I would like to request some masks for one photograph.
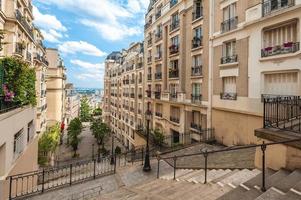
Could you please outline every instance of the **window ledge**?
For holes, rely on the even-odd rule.
[[[239,65],[239,62],[232,62],[234,63],[220,64],[219,63],[219,67],[222,68],[235,67]]]
[[[195,48],[191,48],[191,50],[192,52],[198,50],[203,49],[203,45],[200,46]]]
[[[169,31],[169,35],[170,35],[180,30],[180,26],[174,29]]]
[[[193,24],[197,22],[202,20],[203,18],[203,16],[200,17],[192,21],[192,25]]]
[[[294,53],[281,54],[272,56],[264,57],[259,59],[260,62],[263,62],[272,60],[283,59],[295,57],[299,55],[301,55],[301,51],[300,50]]]

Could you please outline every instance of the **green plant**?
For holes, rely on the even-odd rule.
[[[159,146],[162,146],[164,142],[164,137],[165,139],[163,132],[159,129],[155,129],[153,133],[154,139],[155,144]]]
[[[102,109],[98,108],[97,108],[93,111],[93,115],[96,116],[101,116],[102,114]]]
[[[83,97],[81,100],[80,109],[80,117],[81,121],[86,122],[91,121],[91,110],[87,97]]]
[[[77,155],[78,146],[81,140],[79,137],[79,136],[81,133],[83,127],[81,122],[79,118],[74,118],[69,124],[69,126],[67,130],[68,132],[67,131],[68,142],[68,146],[71,146],[74,152],[73,158],[74,157],[78,156]]]
[[[36,104],[36,93],[35,88],[36,74],[34,69],[30,68],[28,64],[22,60],[11,57],[6,57],[0,60],[0,68],[2,68],[4,72],[4,78],[2,87],[6,86],[5,87],[6,91],[10,91],[14,94],[12,99],[10,100],[13,102],[20,105],[26,105],[31,104],[29,105],[35,106]],[[1,94],[4,95],[6,94]]]
[[[60,129],[58,124],[55,125],[51,127],[48,127],[41,137],[38,142],[38,155],[39,155],[38,159],[38,163],[43,166],[45,166],[46,165],[48,161],[48,157],[55,152],[56,149],[59,144],[60,136]]]

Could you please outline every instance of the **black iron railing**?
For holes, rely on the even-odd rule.
[[[238,16],[234,17],[224,21],[224,22],[221,23],[221,31],[222,33],[227,32],[233,30],[237,28],[238,21],[238,17],[236,17]]]
[[[147,79],[148,81],[152,80],[152,74],[147,74]]]
[[[161,9],[157,11],[155,15],[155,17],[157,20],[160,16],[161,18]]]
[[[18,9],[16,9],[16,11],[15,15],[17,20],[24,28],[31,37],[34,38],[33,31],[32,27],[29,24],[26,20],[26,19]]]
[[[191,68],[191,76],[202,76],[202,66],[201,65],[199,66],[195,66]]]
[[[161,80],[162,78],[162,72],[158,72],[156,73],[155,74],[155,79],[157,80]]]
[[[170,101],[177,101],[178,94],[175,92],[169,94]]]
[[[151,90],[147,90],[146,93],[148,98],[151,98]]]
[[[271,127],[283,130],[287,130],[299,133],[301,133],[301,97],[299,96],[279,96],[263,95],[264,113],[264,118],[263,116],[264,124],[264,128],[269,128]]]
[[[179,78],[179,70],[177,69],[170,69],[169,74],[169,78]]]
[[[150,55],[147,59],[148,64],[149,63],[152,62],[152,57]]]
[[[202,46],[202,36],[200,37],[194,37],[192,41],[192,48],[197,48]]]
[[[202,97],[202,95],[198,94],[200,95],[193,94],[192,93],[191,98],[192,103],[201,103]]]
[[[0,94],[0,114],[8,112],[17,108],[21,107],[22,105],[15,102],[8,100],[10,101],[6,101],[4,96],[1,96]]]
[[[161,99],[161,91],[156,91],[154,92],[155,96],[155,99]]]
[[[240,151],[246,149],[256,148],[260,148],[262,155],[261,164],[262,162],[262,180],[261,189],[264,193],[266,190],[266,149],[270,146],[281,144],[296,143],[300,143],[301,139],[301,138],[298,139],[288,140],[280,142],[273,142],[267,143],[263,142],[262,144],[254,145],[250,145],[238,147],[224,148],[226,149],[207,151],[209,150],[202,150],[201,148],[201,152],[196,153],[179,155],[171,156],[158,155],[157,159],[158,161],[157,174],[157,178],[161,177],[160,176],[160,161],[163,160],[167,161],[169,163],[173,166],[174,176],[174,180],[176,180],[176,169],[196,169],[195,167],[193,168],[188,167],[190,166],[178,166],[177,161],[182,158],[197,156],[203,156],[203,165],[196,168],[199,169],[204,169],[204,184],[208,183],[207,182],[207,179],[208,169],[220,169],[214,165],[214,168],[210,167],[208,167],[208,162],[210,162],[215,159],[208,159],[219,153],[234,151]],[[240,169],[235,167],[231,169]],[[229,162],[233,162],[233,160],[229,160]],[[171,163],[169,162],[172,161]]]
[[[155,40],[157,41],[161,39],[162,39],[162,30],[158,31],[155,33]]]
[[[162,118],[162,113],[160,112],[155,112],[155,116]]]
[[[180,123],[180,121],[179,117],[170,116],[170,121],[177,123]]]
[[[172,45],[169,47],[170,55],[175,54],[179,52],[179,45]]]
[[[192,19],[193,21],[198,19],[202,17],[203,15],[203,7],[200,7],[196,9],[195,10],[192,14]]]
[[[293,6],[295,5],[295,0],[264,0],[262,4],[262,12],[263,16],[265,16],[270,14],[275,11],[276,11]]]
[[[237,100],[237,93],[233,93],[225,92],[220,94],[220,99],[227,100]]]
[[[238,56],[236,55],[232,55],[230,56],[225,56],[221,58],[221,64],[225,64],[234,63],[238,61]]]
[[[170,25],[170,31],[172,31],[178,28],[179,28],[180,22],[180,21],[178,18],[177,20],[173,20],[171,24]]]
[[[298,42],[288,42],[281,45],[275,45],[277,46],[263,48],[261,51],[261,55],[262,57],[266,57],[276,55],[291,53],[294,53],[300,50],[300,43]]]

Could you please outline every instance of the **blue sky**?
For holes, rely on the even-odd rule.
[[[41,30],[45,39],[45,44],[47,47],[58,48],[67,68],[68,82],[74,83],[76,87],[84,87],[103,88],[103,84],[104,62],[106,55],[113,51],[120,50],[128,47],[130,43],[143,40],[143,36],[144,16],[149,0],[55,0],[33,0],[35,21],[34,22]]]

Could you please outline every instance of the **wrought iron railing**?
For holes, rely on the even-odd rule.
[[[220,94],[220,98],[224,100],[237,100],[237,93],[233,93],[225,92]]]
[[[155,98],[156,99],[161,99],[161,91],[156,91],[154,92]]]
[[[276,11],[293,6],[295,5],[295,0],[264,0],[262,4],[262,12],[263,16],[265,16],[270,14],[275,11]]]
[[[201,8],[197,8],[192,14],[192,19],[193,21],[198,19],[202,17],[203,15],[203,7],[199,7]]]
[[[202,76],[202,66],[201,65],[199,66],[195,66],[191,68],[191,76]]]
[[[230,56],[225,56],[221,58],[221,64],[225,64],[234,63],[238,61],[238,56],[236,55],[232,55]]]
[[[6,101],[5,98],[5,97],[0,95],[0,114],[5,113],[20,107],[22,106],[21,104],[8,100],[10,101]]]
[[[175,54],[179,52],[179,45],[172,45],[169,47],[170,55]]]
[[[269,128],[271,127],[283,130],[288,130],[294,132],[301,133],[301,97],[299,96],[279,96],[263,95],[264,113],[263,112],[264,118],[263,116],[264,124],[264,128]]]
[[[221,31],[222,33],[230,31],[237,28],[238,21],[238,17],[236,17],[238,16],[231,18],[222,22],[221,25]]]
[[[192,41],[192,48],[197,48],[202,46],[202,36],[200,37],[194,37]]]
[[[177,69],[170,69],[169,74],[169,78],[179,78],[179,70]]]
[[[170,25],[170,31],[172,31],[178,28],[179,28],[180,22],[180,21],[178,18],[177,20],[173,20],[171,24]]]
[[[161,80],[162,78],[162,72],[156,72],[155,75],[155,79],[157,80]]]
[[[191,97],[192,104],[193,103],[201,103],[202,97],[202,95],[201,94],[197,95],[196,94],[192,94]]]
[[[16,9],[16,11],[15,15],[17,20],[24,28],[31,37],[34,38],[33,31],[32,27],[29,24],[26,20],[26,19],[18,9]]]
[[[291,53],[294,53],[300,50],[300,43],[298,42],[287,42],[282,45],[278,45],[271,47],[267,47],[262,49],[261,52],[262,57],[266,57],[276,55]]]
[[[180,123],[180,121],[179,117],[170,116],[170,120],[171,122]]]

